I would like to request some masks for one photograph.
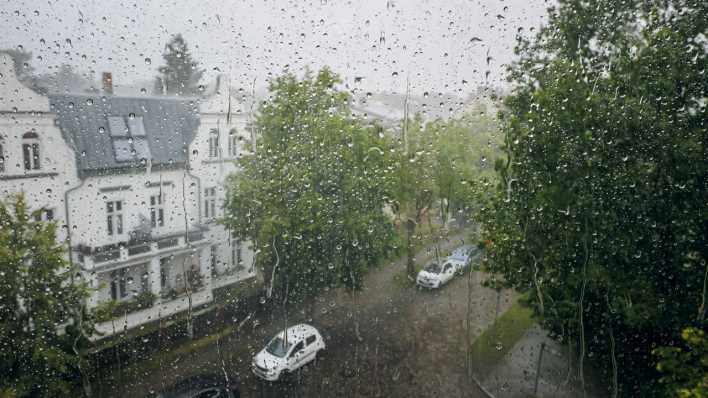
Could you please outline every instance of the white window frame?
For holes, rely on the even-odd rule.
[[[209,146],[209,153],[208,151],[209,158],[218,158],[220,154],[219,141],[219,137],[218,130],[214,129],[209,132],[208,142]]]
[[[228,141],[228,155],[231,157],[236,157],[238,153],[238,135],[236,129],[232,129],[229,134]]]
[[[40,141],[36,133],[32,132],[28,132],[23,136],[21,150],[22,148],[23,168],[26,171],[41,170],[41,152],[42,150]]]
[[[170,273],[170,268],[172,265],[172,259],[170,256],[166,256],[159,259],[160,267],[160,288],[161,292],[167,291],[168,288],[171,288],[169,279]]]
[[[123,200],[112,200],[106,202],[106,224],[107,232],[109,236],[120,236],[123,234],[124,224],[123,213],[125,209],[123,204]]]
[[[149,201],[149,208],[151,227],[153,228],[164,227],[164,193],[159,193],[156,195],[151,195]]]
[[[111,299],[115,301],[122,301],[126,299],[129,295],[129,290],[127,286],[127,281],[129,273],[127,268],[121,268],[110,272],[110,289]]]
[[[217,218],[216,193],[216,187],[209,187],[204,189],[204,213],[205,219],[209,220]]]
[[[35,217],[35,221],[38,222],[50,222],[55,220],[56,213],[54,208],[42,208],[40,212],[39,217]]]

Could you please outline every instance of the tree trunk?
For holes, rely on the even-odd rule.
[[[311,293],[307,298],[306,301],[306,307],[305,309],[306,313],[306,317],[308,321],[312,321],[316,312],[315,310],[316,300],[315,295]]]
[[[415,222],[410,219],[406,221],[407,245],[407,259],[406,268],[408,276],[413,277],[415,272],[414,255],[414,247],[412,238],[415,231]]]

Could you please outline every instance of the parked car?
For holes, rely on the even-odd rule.
[[[452,263],[455,268],[455,271],[461,274],[468,269],[472,262],[474,260],[480,256],[481,252],[476,246],[470,245],[463,245],[453,250],[450,256],[447,257],[446,262]]]
[[[472,245],[464,245],[457,248],[443,261],[441,265],[436,262],[432,262],[422,269],[418,274],[416,280],[416,285],[427,288],[436,289],[447,283],[453,278],[456,273],[461,274],[470,267],[471,262],[480,256],[480,250]]]
[[[158,398],[239,398],[240,396],[238,385],[239,385],[239,380],[237,376],[230,376],[228,377],[209,374],[204,374],[190,377],[180,381],[171,387],[157,395]]]
[[[325,349],[325,343],[319,331],[311,325],[305,324],[298,324],[278,333],[253,359],[252,364],[253,371],[258,377],[270,381],[275,381],[314,360],[320,351]]]
[[[452,279],[456,270],[452,263],[446,262],[441,265],[436,262],[432,262],[424,267],[418,274],[416,280],[416,285],[427,288],[436,289],[448,282]]]

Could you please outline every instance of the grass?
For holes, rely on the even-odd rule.
[[[521,300],[517,300],[508,310],[497,319],[495,323],[483,332],[471,345],[471,352],[473,360],[482,364],[484,369],[491,369],[513,348],[516,343],[528,330],[535,322],[532,318],[532,310],[521,303]]]
[[[152,358],[135,365],[138,370],[138,374],[144,373],[148,371],[158,369],[162,365],[169,363],[184,355],[197,351],[215,343],[217,339],[222,339],[232,333],[234,330],[234,326],[228,326],[223,329],[213,334],[178,345],[176,348],[158,353]]]

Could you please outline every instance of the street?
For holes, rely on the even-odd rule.
[[[289,308],[287,318],[282,310],[276,310],[263,317],[249,319],[240,330],[215,343],[183,355],[153,371],[139,374],[130,371],[129,366],[124,370],[122,380],[109,388],[102,386],[100,396],[135,397],[148,396],[182,378],[193,374],[222,372],[222,367],[230,374],[236,373],[240,376],[242,397],[410,397],[414,396],[479,397],[485,396],[467,376],[466,348],[472,340],[492,323],[497,312],[502,313],[515,299],[514,293],[504,290],[498,298],[495,291],[481,286],[479,272],[466,273],[453,279],[449,284],[436,291],[419,290],[400,280],[406,265],[400,260],[368,273],[363,292],[351,296],[341,289],[326,292],[317,299],[314,319],[306,320],[303,308]],[[270,383],[257,379],[250,370],[251,357],[276,333],[287,325],[305,321],[320,329],[328,347],[319,359],[294,374],[285,382]],[[441,243],[441,250],[445,252],[459,245],[461,236],[455,236]],[[419,262],[431,256],[433,252],[429,246],[415,257]],[[467,326],[468,315],[470,327],[468,335]]]

